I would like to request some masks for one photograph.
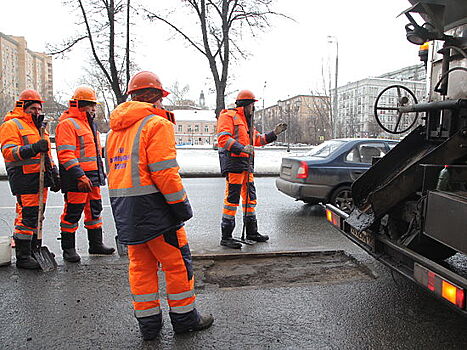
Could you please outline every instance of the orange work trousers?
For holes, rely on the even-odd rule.
[[[256,195],[256,191],[254,183],[254,175],[245,171],[241,173],[228,173],[226,177],[226,185],[222,220],[235,220],[235,215],[240,201],[240,197],[242,197],[242,206],[244,216],[254,217],[256,216],[255,210],[257,202]],[[248,201],[247,200],[247,186],[249,190]]]
[[[37,228],[39,204],[39,193],[34,194],[29,194],[17,195],[16,211],[15,226],[13,237],[19,240],[32,240],[33,235],[37,233]],[[47,188],[44,188],[43,193],[43,199],[44,211],[47,198],[48,190]]]
[[[157,271],[160,265],[165,274],[167,298],[171,313],[182,314],[193,311],[195,307],[194,281],[191,255],[184,227],[179,230],[162,235],[142,244],[128,245],[129,265],[129,279],[135,315],[138,318],[153,316],[161,313]]]
[[[84,210],[84,224],[86,229],[96,229],[102,227],[102,220],[101,216],[102,208],[102,203],[100,189],[98,186],[93,186],[91,192],[65,192],[65,203],[64,210],[61,216],[60,228],[62,232],[67,232],[74,233],[78,228],[78,223]]]

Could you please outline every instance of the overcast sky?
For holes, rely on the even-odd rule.
[[[333,73],[337,45],[328,43],[328,35],[336,37],[339,43],[339,85],[419,63],[418,47],[406,41],[404,26],[407,22],[404,16],[395,17],[411,5],[407,0],[326,0],[277,0],[274,9],[291,17],[296,21],[279,18],[272,19],[272,27],[255,38],[245,39],[242,43],[250,53],[249,58],[236,63],[230,70],[232,78],[225,103],[233,102],[237,90],[246,88],[253,90],[260,99],[260,107],[264,96],[266,106],[274,104],[277,100],[298,94],[305,94],[322,89],[322,64],[326,67],[330,62]],[[133,57],[141,69],[155,71],[167,87],[177,81],[182,85],[190,85],[190,98],[197,100],[202,89],[206,91],[213,86],[207,62],[199,53],[190,47],[180,37],[173,37],[163,24],[151,24],[136,18],[138,38]],[[29,48],[35,51],[45,51],[47,42],[59,42],[76,31],[73,20],[78,17],[64,6],[62,0],[24,0],[20,1],[0,0],[0,32],[25,37]],[[68,96],[76,85],[89,54],[88,43],[82,43],[64,59],[54,59],[54,78],[55,92]],[[207,96],[209,105],[214,105],[214,95]],[[159,1],[149,1],[154,11]]]

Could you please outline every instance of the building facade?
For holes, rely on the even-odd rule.
[[[286,132],[279,136],[277,142],[281,143],[294,144],[302,143],[305,144],[317,144],[329,138],[331,130],[329,117],[330,113],[330,100],[328,96],[305,95],[298,95],[293,97],[278,101],[277,104],[255,112],[255,127],[262,132],[270,132],[278,122],[284,122],[288,124],[288,128]]]
[[[7,104],[13,103],[23,89],[34,89],[38,91],[45,100],[51,101],[53,98],[53,76],[52,57],[45,54],[31,51],[27,47],[27,43],[24,37],[11,36],[0,33],[0,64],[1,68],[0,75],[0,99],[4,100]]]
[[[175,117],[176,124],[174,125],[175,131],[175,138],[177,145],[213,145],[215,140],[217,120],[215,116],[215,111],[211,110],[191,109],[185,109],[183,110],[173,110]]]

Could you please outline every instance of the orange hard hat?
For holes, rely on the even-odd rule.
[[[163,89],[161,82],[158,76],[152,72],[146,71],[142,71],[135,74],[130,80],[128,84],[127,93],[130,94],[138,90],[149,88],[154,88],[162,91],[162,96],[165,97],[170,93]]]
[[[255,97],[255,96],[252,91],[248,90],[241,90],[238,94],[236,100],[251,100],[258,101]]]
[[[97,103],[97,96],[95,90],[90,87],[86,86],[79,86],[74,92],[73,97],[72,95],[72,100],[83,101],[87,101]]]
[[[35,90],[31,89],[27,89],[23,91],[22,91],[19,96],[19,101],[35,101],[44,102],[41,97],[39,93]]]

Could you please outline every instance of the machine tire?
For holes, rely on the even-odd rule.
[[[352,193],[350,185],[343,185],[336,188],[332,193],[330,197],[329,203],[341,210],[347,213],[350,213],[354,206],[353,198],[352,197]]]

